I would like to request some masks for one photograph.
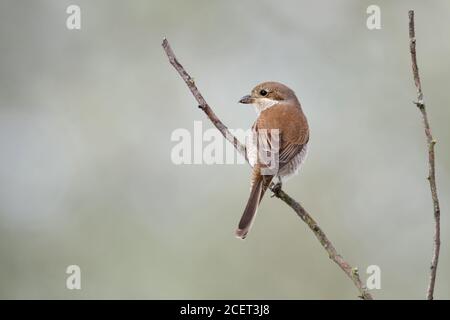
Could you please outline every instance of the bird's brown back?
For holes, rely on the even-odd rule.
[[[258,131],[261,129],[265,129],[269,130],[274,129],[279,129],[280,141],[280,152],[290,144],[295,144],[302,145],[308,142],[309,138],[309,129],[307,120],[298,102],[290,102],[288,103],[280,103],[261,112],[254,125],[254,129]]]

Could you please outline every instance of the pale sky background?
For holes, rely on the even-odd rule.
[[[160,45],[165,36],[217,115],[231,128],[249,128],[256,116],[253,110],[236,102],[259,82],[273,80],[287,84],[298,94],[311,127],[310,153],[301,173],[285,184],[285,190],[307,208],[347,261],[358,268],[365,281],[367,265],[378,265],[381,269],[381,289],[372,292],[376,299],[424,299],[431,257],[433,224],[431,199],[427,179],[426,144],[419,112],[411,102],[417,97],[411,74],[408,35],[408,9],[415,9],[418,58],[427,106],[437,144],[436,155],[439,193],[442,211],[442,245],[435,297],[450,299],[449,205],[450,177],[450,61],[450,1],[443,1],[246,1],[120,1],[0,0],[0,298],[12,299],[47,298],[78,299],[104,298],[177,299],[356,299],[357,293],[351,282],[329,258],[312,233],[284,203],[266,196],[247,241],[234,239],[234,231],[248,197],[250,171],[248,165],[175,165],[170,161],[172,132],[179,127],[193,131],[194,121],[203,121],[203,128],[211,128],[184,83],[169,64]],[[67,265],[78,264],[82,271],[82,291],[70,291],[65,288]],[[66,6],[77,3],[81,8],[82,27],[79,32],[66,30]],[[366,29],[366,8],[371,4],[380,5],[382,30]]]

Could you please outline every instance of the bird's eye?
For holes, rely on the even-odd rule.
[[[265,90],[263,88],[260,92],[261,97],[262,96],[265,96],[269,93]]]

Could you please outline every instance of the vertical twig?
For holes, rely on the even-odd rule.
[[[334,246],[314,220],[310,215],[300,204],[279,188],[273,188],[274,195],[284,202],[294,210],[301,219],[305,222],[315,235],[328,254],[330,259],[336,263],[352,281],[359,292],[360,298],[368,300],[374,299],[360,279],[358,269],[350,266],[336,250]],[[177,71],[183,79],[198,103],[200,108],[205,112],[209,119],[229,142],[231,142],[238,151],[245,156],[246,155],[245,146],[240,143],[238,139],[231,134],[227,128],[214,113],[199,91],[192,78],[178,61],[166,38],[164,39],[162,45],[169,60],[172,65]]]
[[[419,109],[421,113],[424,126],[428,150],[428,160],[429,172],[428,176],[433,204],[434,218],[435,225],[434,236],[432,260],[431,262],[429,283],[427,291],[427,299],[432,300],[434,297],[434,292],[437,268],[438,264],[440,248],[440,209],[438,196],[437,192],[435,172],[435,154],[434,150],[436,142],[432,135],[424,101],[416,54],[416,44],[414,18],[414,10],[409,10],[409,29],[410,49],[412,64],[412,68],[415,85],[417,89],[417,99],[414,103]]]

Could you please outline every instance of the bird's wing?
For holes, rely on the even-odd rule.
[[[279,169],[281,169],[293,159],[301,152],[304,147],[304,144],[289,144],[281,150],[279,154]]]
[[[270,170],[269,173],[264,173],[264,169],[273,166],[272,160],[278,159],[278,170],[287,164],[301,152],[304,146],[309,140],[309,136],[300,136],[296,143],[287,143],[284,147],[280,141],[283,141],[282,132],[275,135],[270,130],[262,129],[252,131],[252,142],[247,145],[248,160],[253,168],[255,164],[259,164],[259,170],[262,170],[261,174],[266,175],[271,175]],[[275,175],[276,171],[271,174]]]

